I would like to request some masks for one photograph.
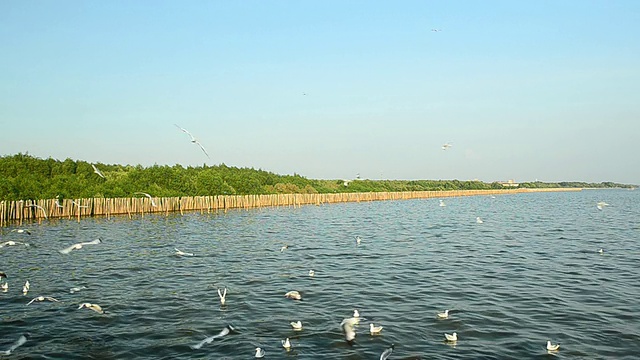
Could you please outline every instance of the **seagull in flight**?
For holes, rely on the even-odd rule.
[[[390,356],[394,349],[394,344],[390,344],[392,345],[384,351],[380,356],[380,360],[386,360]]]
[[[433,32],[440,32],[443,30],[439,29],[434,29],[436,28],[430,30]]]
[[[57,302],[60,301],[52,297],[39,296],[34,298],[28,303],[25,305],[29,305],[34,302],[41,302],[46,300],[49,301],[53,302]]]
[[[26,343],[30,335],[29,333],[25,333],[19,337],[11,346],[8,350],[0,352],[0,355],[6,355],[6,356],[10,355],[19,347]]]
[[[210,158],[206,150],[200,142],[189,132],[185,129],[176,124],[173,124],[177,127],[183,132],[189,135],[191,139],[191,142],[198,145],[208,158]]]
[[[597,207],[599,210],[603,210],[605,208],[603,207],[609,206],[609,204],[603,201],[597,203]]]
[[[11,232],[24,233],[25,233],[29,235],[31,235],[31,232],[29,230],[23,229],[15,229],[11,230]]]
[[[49,218],[47,216],[46,210],[41,206],[34,204],[30,205],[27,205],[27,207],[37,208],[38,209],[42,210],[43,214],[45,218]]]
[[[31,246],[28,243],[18,242],[10,240],[10,241],[5,242],[0,244],[0,248],[4,247],[5,246],[9,246],[24,245],[27,247]]]
[[[453,146],[453,145],[449,143],[446,143],[442,145],[442,150],[447,150],[451,147]]]
[[[206,338],[199,343],[195,345],[189,346],[193,349],[200,349],[204,344],[208,344],[210,343],[217,338],[223,337],[224,336],[228,334],[232,331],[235,330],[233,326],[229,325],[228,325],[217,334]]]
[[[98,239],[88,242],[83,242],[75,244],[67,248],[58,251],[63,254],[68,254],[72,251],[81,249],[84,246],[89,245],[93,245],[102,243],[102,241],[99,237]]]
[[[176,248],[174,248],[176,251],[175,255],[176,254],[178,256],[194,256],[194,254],[192,253],[187,253],[180,250]]]
[[[101,306],[97,304],[87,303],[83,303],[79,305],[78,310],[84,308],[86,308],[94,311],[100,314],[104,314],[105,311],[101,308]]]
[[[151,203],[153,207],[155,207],[157,206],[153,198],[150,194],[142,192],[136,192],[133,194],[140,194],[145,196],[145,197],[149,198]]]
[[[355,327],[358,323],[358,319],[351,317],[353,318],[347,318],[342,321],[340,325],[345,336],[346,341],[350,344],[353,342],[356,336]]]
[[[104,179],[106,179],[106,178],[102,172],[93,164],[91,164],[91,165],[93,169],[96,174]]]

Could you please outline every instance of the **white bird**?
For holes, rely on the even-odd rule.
[[[553,345],[551,342],[552,341],[547,341],[546,348],[549,351],[557,351],[559,349],[560,345],[558,344]]]
[[[212,341],[216,339],[224,336],[228,334],[232,331],[235,330],[233,326],[229,325],[228,325],[217,334],[210,337],[205,338],[205,339],[196,345],[191,346],[192,349],[200,349],[204,344],[208,344],[212,342]]]
[[[293,330],[299,331],[302,330],[302,325],[301,321],[296,321],[298,322],[290,322],[291,327],[292,325]]]
[[[301,294],[297,291],[290,291],[283,295],[287,298],[295,300],[302,300]]]
[[[72,294],[76,292],[78,292],[84,289],[86,289],[86,286],[83,286],[79,287],[74,287],[70,289],[70,293]]]
[[[210,158],[206,150],[200,142],[190,133],[185,129],[181,127],[176,124],[173,124],[177,127],[183,132],[189,135],[191,139],[191,142],[198,145],[208,158]]]
[[[41,302],[46,300],[49,301],[54,302],[58,302],[58,300],[52,297],[39,296],[35,298],[34,298],[28,303],[25,305],[29,305],[34,302]]]
[[[136,192],[133,194],[139,194],[143,195],[149,199],[153,207],[156,207],[157,205],[154,200],[152,196],[150,194],[142,192]]]
[[[104,314],[105,311],[103,310],[101,306],[97,304],[87,303],[81,303],[78,308],[78,310],[84,308],[86,308],[94,311],[100,314]]]
[[[360,316],[360,315],[357,309],[354,309],[353,314],[353,318],[359,318]]]
[[[352,180],[343,180],[343,184],[346,188],[348,186],[351,181]]]
[[[604,250],[602,248],[598,250],[598,253],[603,254],[604,254]]]
[[[361,237],[356,235],[355,237],[356,245],[356,246],[361,244],[362,239],[361,238]]]
[[[394,348],[394,344],[390,344],[392,345],[384,351],[383,352],[380,356],[380,360],[386,360],[390,355],[393,352]]]
[[[225,287],[223,292],[222,293],[220,289],[217,289],[217,292],[219,296],[221,305],[225,305],[227,292],[227,288]]]
[[[26,296],[30,288],[30,284],[28,280],[27,280],[23,286],[23,295]]]
[[[257,347],[255,350],[255,358],[263,358],[265,356],[265,352],[263,348]]]
[[[27,233],[25,234],[31,235],[31,232],[29,230],[25,229],[15,229],[11,230],[11,232],[23,233]]]
[[[0,248],[4,247],[5,246],[9,246],[24,245],[27,247],[31,246],[28,243],[12,241],[11,240],[0,244]]]
[[[288,249],[289,246],[287,245],[285,245],[281,247],[280,252],[283,252]]]
[[[443,202],[445,201],[441,199],[439,201],[439,205],[440,207],[444,207],[447,205]]]
[[[453,342],[457,341],[458,340],[457,333],[455,332],[452,334],[448,334],[446,333],[444,334],[446,341]]]
[[[479,217],[476,218],[476,223],[481,224],[483,223],[483,220]]]
[[[8,290],[8,282],[4,282],[0,287],[2,290],[2,292],[7,292]]]
[[[342,321],[340,325],[345,336],[346,342],[350,343],[354,340],[356,336],[355,327],[358,323],[358,319],[354,318],[347,318]]]
[[[310,277],[314,277],[315,273],[315,271],[311,269],[308,274]]]
[[[373,335],[378,334],[382,331],[383,327],[384,326],[376,326],[372,323],[370,323],[370,334]]]
[[[442,145],[442,150],[448,150],[451,146],[452,148],[452,144],[448,143],[446,143]]]
[[[27,205],[27,207],[31,207],[36,208],[42,210],[43,214],[45,218],[49,218],[47,217],[47,213],[45,209],[41,206],[34,204],[30,205]]]
[[[81,249],[83,246],[90,245],[94,245],[102,243],[102,240],[99,238],[89,242],[83,242],[75,244],[67,248],[58,251],[63,254],[68,254],[72,251]]]
[[[440,29],[431,29],[432,32],[439,32],[443,30]]]
[[[194,256],[194,254],[192,253],[187,253],[180,250],[176,248],[174,248],[176,251],[175,255],[180,256]]]
[[[437,317],[440,318],[444,319],[448,318],[449,314],[449,310],[445,310],[445,311],[441,313],[437,313]]]
[[[26,334],[21,335],[10,347],[8,350],[0,352],[0,355],[10,355],[19,347],[23,345],[27,341],[30,336],[30,334],[28,333],[24,333]]]
[[[603,210],[605,208],[603,207],[609,206],[609,204],[603,201],[597,203],[597,207],[599,210]]]
[[[281,340],[282,346],[288,351],[290,351],[291,347],[291,344],[289,338],[284,339],[286,340]]]
[[[93,164],[91,164],[92,168],[93,168],[94,172],[95,173],[99,176],[105,179],[106,179],[103,173]]]

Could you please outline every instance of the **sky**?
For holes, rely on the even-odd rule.
[[[262,0],[224,1],[110,1],[0,1],[0,157],[24,152],[40,158],[70,159],[107,164],[203,166],[222,164],[266,170],[279,174],[297,174],[312,179],[394,179],[447,179],[493,181],[568,181],[640,183],[640,2],[635,0],[409,1],[336,0],[308,1]],[[210,159],[175,124],[190,131],[207,150]]]

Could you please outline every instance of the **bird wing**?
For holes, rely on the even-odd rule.
[[[176,124],[173,124],[177,127],[183,132],[189,135],[191,139],[191,141],[196,141],[195,137],[188,131],[185,129]]]
[[[380,360],[386,360],[390,355],[393,351],[394,350],[394,346],[392,344],[392,346],[386,349],[380,356]]]
[[[210,157],[206,150],[202,145],[201,143],[194,139],[195,143],[199,146],[208,158],[210,158]]]
[[[95,239],[95,240],[88,242],[81,242],[80,245],[91,245],[100,244],[102,241],[99,239]]]
[[[38,299],[36,298],[38,297],[34,298],[25,305],[29,305]]]
[[[58,251],[61,253],[64,254],[69,254],[72,250],[77,249],[79,244],[74,244],[64,249]]]

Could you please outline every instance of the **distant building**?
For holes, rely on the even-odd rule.
[[[515,180],[511,179],[506,182],[498,182],[504,187],[518,187],[519,185],[519,183],[516,183]]]

